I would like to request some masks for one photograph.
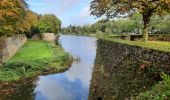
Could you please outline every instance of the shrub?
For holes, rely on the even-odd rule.
[[[163,79],[163,81],[157,84],[151,88],[152,89],[142,93],[140,93],[138,97],[137,98],[137,99],[144,100],[169,100],[170,98],[170,76],[164,73],[163,72],[161,76]]]

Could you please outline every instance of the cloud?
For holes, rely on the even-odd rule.
[[[37,3],[33,3],[30,5],[35,6],[44,6],[44,3],[40,2],[35,2]]]
[[[30,9],[31,9],[36,12],[42,14],[52,13],[54,14],[61,19],[63,24],[62,26],[67,26],[71,24],[74,25],[79,25],[90,24],[95,22],[94,16],[90,16],[90,10],[89,12],[90,6],[90,4],[91,0],[27,0],[28,4],[30,5]]]
[[[58,0],[40,0],[39,2],[32,0],[28,0],[27,2],[32,6],[37,7],[41,7],[46,8],[51,10],[51,9],[57,13],[58,14],[60,14],[69,10],[73,7],[77,5],[79,5],[79,4],[81,0],[60,0],[62,1]]]
[[[37,98],[40,98],[40,96],[37,96],[41,94],[43,96],[45,96],[43,97],[48,99],[46,100],[73,100],[73,98],[71,94],[72,93],[70,93],[64,88],[62,84],[61,84],[57,81],[56,80],[44,77],[40,77],[40,79],[37,83],[37,86],[34,91],[36,95],[36,99],[34,100],[41,100]]]
[[[74,23],[76,25],[82,25],[80,26],[85,25],[91,24],[95,22],[96,22],[96,21],[95,17],[90,15],[90,5],[87,5],[83,8],[82,9],[79,14],[73,17],[71,21],[71,23]]]
[[[62,2],[59,2],[58,7],[59,9],[57,11],[58,13],[62,13],[68,10],[78,4],[79,4],[80,0],[62,0]]]
[[[78,17],[83,18],[91,16],[90,15],[90,6],[86,6],[80,13],[80,16]]]

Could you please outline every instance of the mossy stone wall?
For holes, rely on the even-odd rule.
[[[24,45],[27,40],[27,38],[24,34],[20,34],[12,37],[0,38],[0,64],[1,64],[9,59],[16,53],[18,49]]]
[[[134,96],[138,95],[139,92],[144,91],[148,89],[154,84],[160,81],[161,80],[160,73],[162,72],[169,73],[170,75],[170,52],[163,52],[149,49],[140,47],[127,45],[128,44],[117,43],[100,39],[98,41],[97,54],[94,67],[91,83],[90,90],[89,100],[116,100],[114,99],[122,100],[129,99],[133,97]]]

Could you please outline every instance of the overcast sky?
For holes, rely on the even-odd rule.
[[[90,24],[96,22],[96,20],[94,16],[90,16],[89,7],[90,9],[90,4],[91,0],[27,0],[28,5],[29,3],[29,8],[33,11],[38,13],[39,14],[43,14],[52,13],[56,15],[62,22],[62,26],[64,27],[70,25],[70,24],[75,25],[81,25]]]

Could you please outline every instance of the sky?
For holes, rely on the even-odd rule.
[[[95,16],[90,15],[90,10],[89,12],[90,6],[90,4],[91,0],[27,0],[28,5],[31,10],[39,14],[50,14],[52,13],[56,15],[62,22],[62,27],[66,27],[70,25],[70,24],[75,25],[83,25],[95,23],[98,19],[97,20]]]

